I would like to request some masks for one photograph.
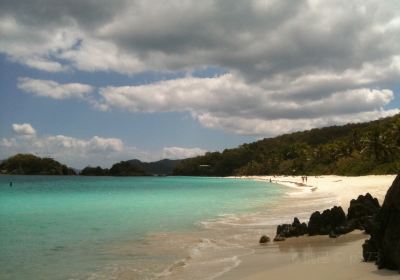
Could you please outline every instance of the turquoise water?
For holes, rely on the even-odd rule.
[[[195,230],[199,222],[217,217],[222,214],[251,212],[265,205],[266,201],[275,199],[283,193],[279,187],[262,182],[219,178],[165,177],[126,177],[122,178],[102,177],[0,176],[0,279],[88,279],[87,275],[114,261],[119,257],[105,249],[106,244],[121,243],[140,243],[147,235],[159,232],[170,232]],[[124,260],[139,258],[132,249],[132,253],[123,255]],[[9,186],[9,181],[13,181],[13,187]]]

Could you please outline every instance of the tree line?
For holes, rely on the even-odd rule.
[[[392,174],[400,172],[400,114],[394,116],[370,122],[340,126],[334,126],[287,134],[273,138],[264,139],[250,144],[245,144],[233,149],[227,149],[221,152],[211,152],[201,156],[182,160],[174,170],[174,175],[209,176],[250,175],[270,175],[277,174],[294,175],[307,174],[311,175],[326,174],[351,175],[382,174]]]

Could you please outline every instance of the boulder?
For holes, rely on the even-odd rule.
[[[311,216],[309,221],[308,228],[309,235],[328,235],[332,231],[336,232],[336,228],[345,225],[346,221],[346,216],[343,210],[340,206],[334,206],[333,208],[324,210],[322,214],[318,211],[314,212]]]
[[[363,250],[363,260],[367,262],[376,261],[378,256],[378,248],[376,248],[375,242],[374,242],[370,240],[366,240],[362,246]]]
[[[296,216],[292,224],[286,224],[278,225],[275,239],[281,237],[285,238],[292,237],[296,237],[301,236],[308,233],[308,231],[307,224],[303,222],[302,224]],[[278,240],[281,241],[283,240]]]
[[[352,199],[349,206],[348,211],[347,220],[358,219],[368,216],[372,216],[378,213],[380,206],[378,201],[377,198],[373,198],[369,192],[365,196],[361,195],[356,199]]]
[[[400,175],[398,175],[389,189],[386,195],[382,206],[375,218],[376,226],[372,229],[371,238],[364,243],[363,248],[364,261],[376,261],[379,268],[384,268],[400,270]]]
[[[265,235],[261,236],[261,237],[259,241],[260,244],[262,244],[270,242],[270,238],[268,236]]]
[[[318,235],[322,224],[321,213],[318,211],[315,212],[314,211],[310,217],[308,225],[309,235]]]

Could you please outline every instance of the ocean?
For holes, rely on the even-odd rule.
[[[284,199],[291,199],[301,192],[266,182],[221,178],[177,177],[89,177],[67,176],[0,176],[0,279],[94,279],[214,279],[238,265],[242,256],[253,253],[259,237],[263,233],[273,234],[273,226],[293,217],[293,213],[306,217],[309,213],[298,205],[287,203]],[[290,206],[284,211],[280,211],[282,203]],[[328,202],[325,198],[321,198],[321,206]]]

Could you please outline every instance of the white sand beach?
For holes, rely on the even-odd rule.
[[[348,207],[351,199],[356,198],[361,194],[365,194],[368,192],[382,203],[385,195],[388,189],[397,175],[379,175],[357,176],[352,177],[332,175],[323,175],[321,176],[307,176],[307,182],[302,182],[302,176],[255,176],[241,177],[244,178],[250,178],[256,180],[261,180],[269,182],[269,181],[290,187],[302,188],[306,188],[311,191],[315,191],[332,194],[337,200],[337,205],[342,206],[345,211]]]
[[[256,248],[256,253],[241,259],[241,264],[218,279],[245,279],[249,280],[274,279],[339,279],[343,280],[358,279],[372,280],[377,279],[399,279],[398,271],[378,270],[374,263],[363,263],[362,258],[362,243],[370,237],[359,231],[355,231],[349,234],[341,236],[336,239],[332,239],[327,236],[321,236],[290,238],[282,242],[272,242],[264,246],[260,245]],[[294,188],[299,188],[305,192],[326,194],[332,196],[334,204],[341,205],[346,212],[349,205],[350,200],[368,192],[375,197],[382,203],[386,193],[396,176],[392,175],[377,175],[354,177],[326,175],[308,177],[304,185],[301,176],[261,176],[241,177],[272,182]],[[296,198],[300,205],[307,195]]]

